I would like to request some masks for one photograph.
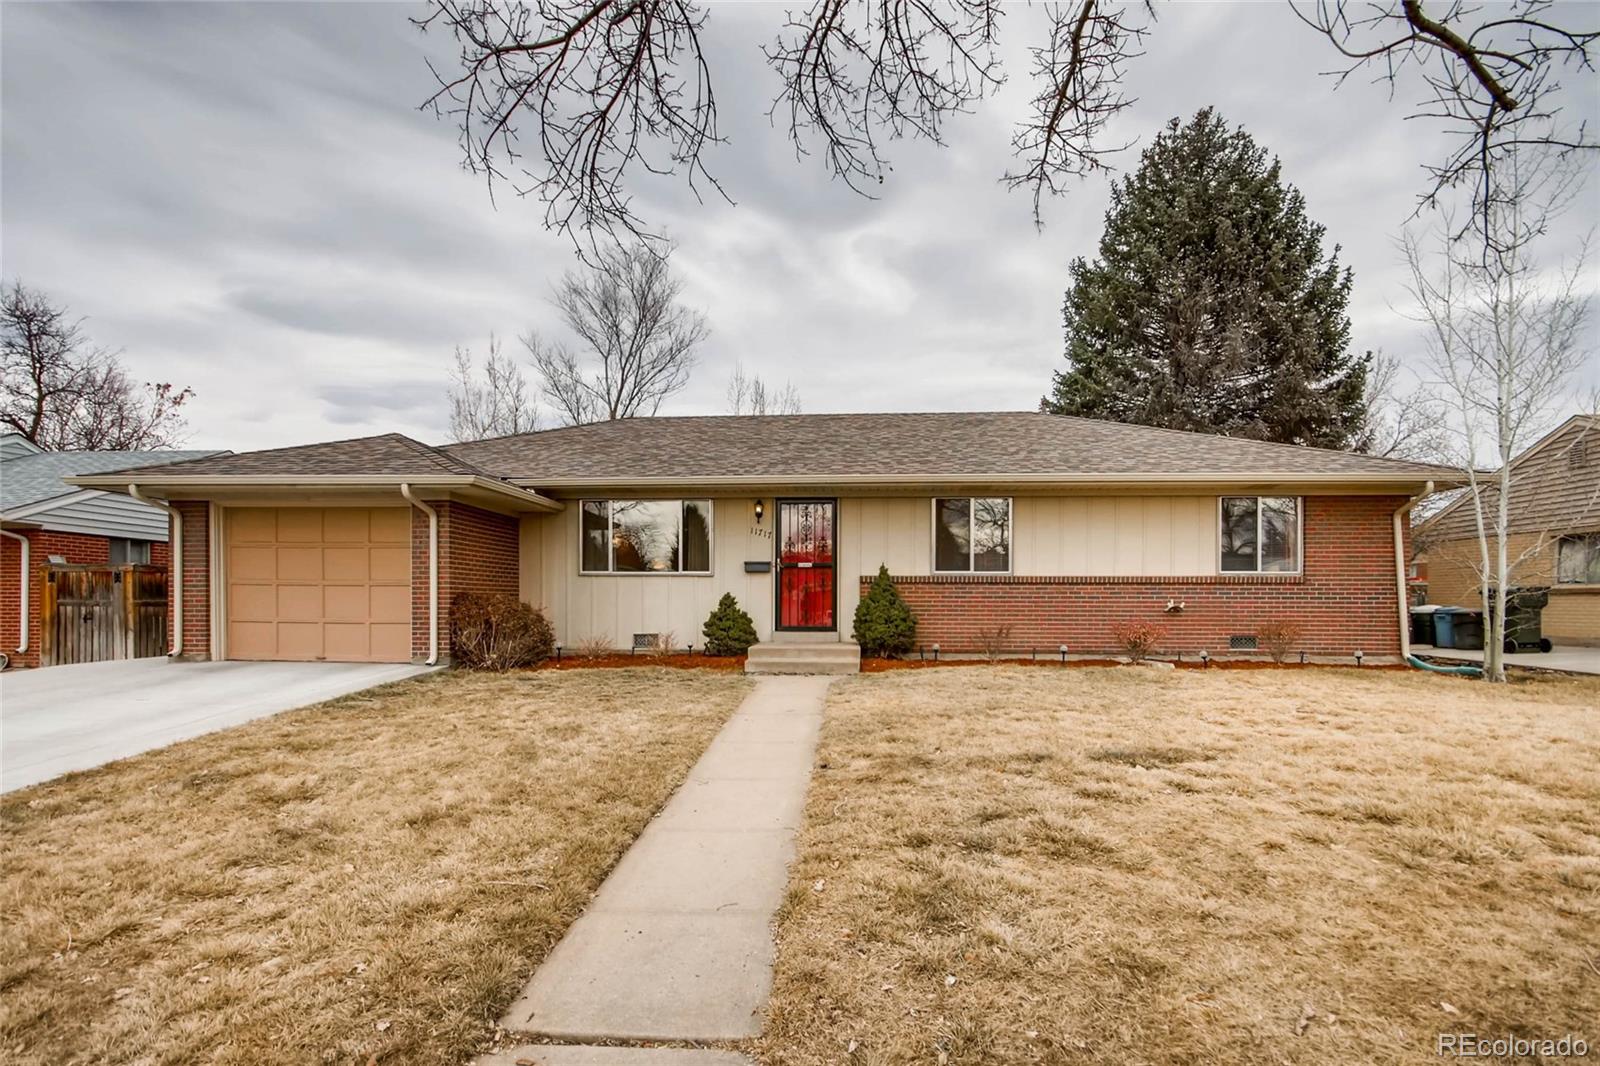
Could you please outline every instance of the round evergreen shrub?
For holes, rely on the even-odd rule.
[[[745,654],[751,646],[758,642],[756,631],[751,616],[739,606],[735,597],[730,593],[725,593],[707,619],[703,627],[706,653],[713,656],[735,656]]]
[[[860,646],[864,656],[894,658],[907,654],[914,646],[916,631],[916,619],[891,579],[885,565],[881,566],[867,593],[858,604],[855,613],[852,637]]]

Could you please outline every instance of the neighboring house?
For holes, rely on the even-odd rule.
[[[750,611],[762,640],[848,641],[858,597],[882,563],[919,617],[919,641],[949,653],[978,649],[1001,625],[1013,649],[1109,651],[1114,622],[1146,619],[1168,626],[1167,650],[1216,655],[1251,646],[1258,625],[1288,619],[1304,625],[1301,647],[1317,655],[1396,654],[1405,577],[1396,552],[1405,507],[1431,484],[1454,485],[1450,469],[1353,454],[1033,413],[950,413],[649,418],[602,423],[433,448],[397,434],[241,454],[75,479],[77,484],[167,498],[182,517],[182,653],[197,658],[405,661],[450,656],[448,606],[461,590],[514,594],[545,609],[568,647],[595,637],[626,650],[645,634],[675,634],[676,645],[700,644],[702,622],[725,591]]]
[[[169,564],[167,514],[123,495],[68,485],[62,477],[146,464],[199,458],[217,453],[209,451],[153,451],[45,452],[17,433],[0,436],[0,566],[0,649],[14,665],[37,666],[41,647],[40,616],[44,573],[52,557],[71,564]],[[29,623],[25,640],[20,623],[26,598]],[[28,573],[24,582],[23,541],[28,543]]]
[[[1515,564],[1510,573],[1512,586],[1549,586],[1551,595],[1542,617],[1543,634],[1556,644],[1600,646],[1600,416],[1574,416],[1512,461],[1512,487],[1508,504],[1509,525],[1508,558]],[[1427,598],[1430,603],[1482,609],[1481,552],[1470,495],[1465,494],[1415,528],[1414,537],[1428,585]],[[1496,473],[1481,474],[1484,515],[1492,523],[1498,492],[1492,483]]]

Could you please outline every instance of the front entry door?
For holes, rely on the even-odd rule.
[[[835,629],[836,592],[835,583],[835,522],[836,500],[781,500],[777,501],[778,553],[777,568],[778,630],[831,631]]]

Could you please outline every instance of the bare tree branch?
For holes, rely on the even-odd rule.
[[[47,295],[15,282],[0,295],[0,422],[45,450],[142,450],[167,446],[181,441],[185,427],[180,408],[194,395],[191,389],[166,383],[146,383],[141,390],[127,375],[116,353],[90,344],[83,332],[81,320],[70,319],[65,308],[52,303]]]
[[[791,382],[786,381],[781,389],[770,389],[758,375],[746,375],[741,363],[736,362],[726,392],[729,413],[736,415],[785,415],[802,413],[802,406],[798,391]]]
[[[450,407],[450,430],[453,441],[465,441],[530,432],[538,428],[537,410],[528,397],[526,380],[520,368],[502,353],[500,340],[491,333],[481,376],[470,349],[457,346],[454,355],[454,363],[448,395]]]
[[[1442,0],[1425,8],[1426,0],[1389,0],[1357,6],[1354,0],[1290,0],[1300,19],[1326,37],[1348,64],[1333,73],[1340,82],[1360,71],[1372,71],[1376,80],[1397,88],[1409,69],[1421,80],[1426,95],[1407,117],[1442,124],[1452,141],[1445,159],[1425,166],[1428,183],[1418,202],[1418,212],[1440,206],[1449,190],[1470,186],[1472,209],[1456,238],[1475,232],[1487,255],[1500,254],[1494,243],[1500,231],[1493,218],[1499,205],[1521,192],[1497,179],[1496,167],[1519,149],[1541,146],[1563,153],[1588,153],[1600,148],[1583,123],[1564,122],[1558,103],[1561,71],[1593,71],[1593,52],[1600,39],[1600,29],[1575,29],[1556,23],[1589,16],[1594,9],[1572,4],[1559,11],[1552,0],[1511,0],[1506,4],[1475,5],[1459,0]]]
[[[1143,53],[1136,50],[1148,31],[1148,22],[1136,22],[1126,9],[1095,0],[1080,0],[1075,8],[1051,7],[1049,39],[1045,46],[1032,49],[1032,72],[1042,89],[1033,102],[1034,116],[1018,128],[1012,139],[1013,152],[1028,164],[1023,169],[1006,173],[1003,180],[1008,187],[1031,189],[1034,224],[1042,225],[1042,200],[1045,194],[1060,195],[1068,179],[1082,177],[1108,167],[1107,157],[1131,147],[1131,141],[1106,147],[1099,140],[1109,119],[1135,102],[1122,94],[1123,64]],[[1154,21],[1154,10],[1148,1],[1141,5],[1144,19]]]
[[[567,272],[554,295],[554,302],[582,350],[529,333],[522,339],[541,378],[543,394],[567,425],[656,414],[663,400],[685,387],[696,360],[697,347],[709,334],[702,314],[679,303],[682,285],[670,269],[667,255],[642,245],[601,250],[595,263],[581,273]]]
[[[829,171],[866,196],[889,167],[880,150],[882,140],[911,136],[943,144],[943,124],[951,115],[968,111],[988,91],[1001,84],[994,49],[1001,7],[998,0],[816,0],[801,17],[790,16],[775,42],[763,50],[768,61],[784,80],[770,115],[787,110],[789,135],[798,153],[807,154],[809,144],[816,141]]]
[[[415,24],[425,30],[437,25],[448,29],[460,45],[459,70],[448,75],[433,70],[439,87],[424,105],[457,120],[465,167],[490,184],[507,179],[519,196],[535,196],[546,205],[546,228],[569,235],[581,250],[596,251],[596,235],[660,245],[634,211],[627,185],[633,164],[657,174],[684,173],[697,193],[702,183],[725,195],[701,158],[708,145],[719,140],[715,98],[699,38],[706,14],[689,0],[546,0],[532,6],[485,0],[434,0],[434,10]],[[524,168],[519,143],[521,121],[530,121],[539,164]]]

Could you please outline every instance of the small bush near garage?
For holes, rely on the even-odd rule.
[[[706,654],[714,656],[734,656],[746,654],[749,648],[759,641],[751,616],[739,606],[735,597],[730,593],[725,593],[703,626]]]
[[[894,658],[907,654],[915,644],[916,619],[890,577],[886,567],[880,564],[880,569],[868,592],[859,602],[855,613],[852,637],[860,646],[864,656]]]
[[[553,629],[543,613],[511,595],[493,595],[466,592],[458,594],[452,603],[451,620],[453,655],[457,665],[473,669],[499,671],[536,665],[552,656],[554,645]]]

